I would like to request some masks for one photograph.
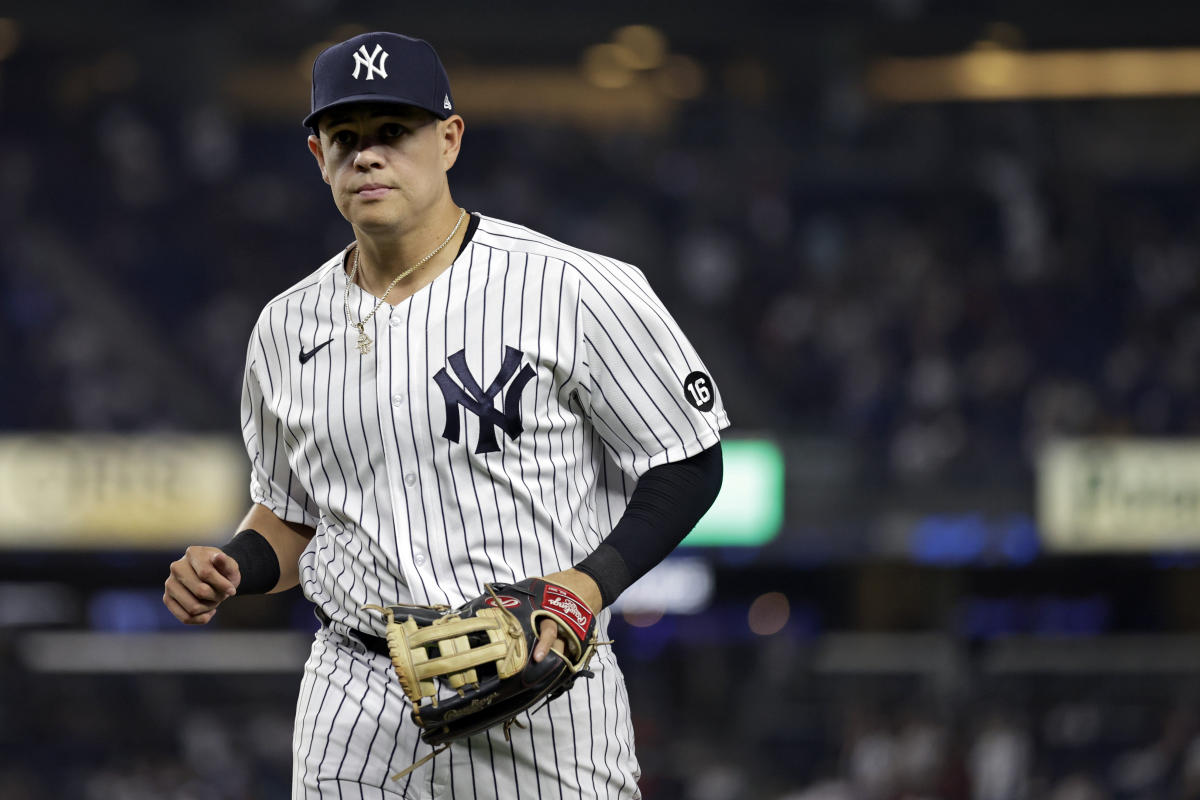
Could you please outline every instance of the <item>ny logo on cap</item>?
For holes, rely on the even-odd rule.
[[[383,80],[388,77],[385,68],[385,63],[388,56],[387,52],[383,50],[381,45],[377,43],[373,52],[369,55],[364,44],[353,55],[355,66],[352,77],[357,79],[361,68],[365,67],[367,71],[365,79],[372,80],[377,73]],[[377,57],[379,62],[377,67],[375,63]]]

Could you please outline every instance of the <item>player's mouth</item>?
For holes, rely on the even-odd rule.
[[[367,184],[354,191],[360,197],[366,199],[375,199],[383,197],[391,191],[391,187],[380,184]]]

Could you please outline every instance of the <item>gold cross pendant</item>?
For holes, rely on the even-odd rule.
[[[372,341],[366,333],[362,324],[358,324],[359,333],[357,343],[358,348],[361,354],[365,355],[369,353],[372,345]]]

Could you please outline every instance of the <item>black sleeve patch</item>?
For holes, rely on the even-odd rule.
[[[705,412],[711,411],[715,402],[715,388],[710,377],[703,372],[695,371],[688,375],[684,382],[684,397],[690,404],[699,410]]]

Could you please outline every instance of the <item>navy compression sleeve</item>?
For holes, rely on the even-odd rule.
[[[630,585],[664,559],[691,530],[715,500],[722,482],[723,470],[720,443],[690,458],[651,468],[639,478],[625,511],[609,535],[594,552],[574,566],[597,582],[605,608]]]

